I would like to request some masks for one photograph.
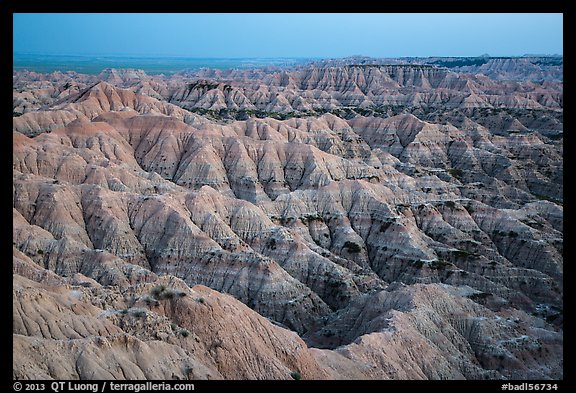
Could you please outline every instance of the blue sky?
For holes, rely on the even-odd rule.
[[[183,56],[188,57],[341,57],[355,55],[379,57],[415,56],[475,56],[487,53],[493,56],[532,54],[563,54],[563,14],[415,14],[14,14],[13,40],[15,53],[87,55]]]

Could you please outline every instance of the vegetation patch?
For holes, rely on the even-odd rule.
[[[294,380],[301,380],[302,378],[301,374],[298,372],[291,372],[290,375]]]
[[[140,309],[134,309],[136,310],[132,310],[132,315],[137,318],[142,318],[146,317],[147,313],[146,310]]]
[[[506,231],[498,230],[494,230],[492,235],[506,237],[510,237],[515,238],[519,236],[519,233],[516,232],[511,230],[507,232]]]
[[[276,239],[272,238],[268,241],[267,246],[268,248],[272,250],[275,250],[277,246],[276,241]]]
[[[303,216],[302,216],[299,218],[302,223],[306,225],[307,224],[310,222],[315,221],[324,222],[323,218],[318,214],[307,214]]]
[[[343,283],[340,281],[328,281],[327,285],[330,287],[335,288],[340,287]]]
[[[362,250],[361,246],[354,242],[348,241],[346,241],[344,245],[344,249],[345,248],[351,253],[358,253]]]
[[[166,287],[166,286],[162,284],[157,286],[152,289],[150,293],[153,299],[158,300],[174,299],[174,298],[187,296],[184,292],[174,290]]]
[[[457,179],[461,179],[463,175],[463,171],[461,169],[455,168],[450,168],[452,169],[448,169],[448,173],[453,177]]]
[[[437,60],[432,63],[442,67],[450,68],[461,67],[480,66],[488,62],[489,58],[485,57],[479,57],[477,58],[458,58],[453,60],[451,59],[441,60]]]
[[[475,301],[487,299],[489,297],[493,296],[493,293],[481,292],[480,293],[476,293],[469,296],[469,299]]]
[[[544,200],[555,203],[561,205],[563,204],[563,202],[550,196],[536,193],[533,193],[533,194],[536,198],[540,200]]]
[[[207,91],[215,89],[218,87],[218,83],[211,83],[207,81],[197,81],[199,82],[195,82],[188,85],[188,89],[190,90],[197,89],[201,89]]]
[[[149,296],[146,296],[141,299],[145,302],[144,303],[149,307],[154,306],[160,305],[159,304],[158,300],[153,298]]]
[[[545,225],[541,222],[540,222],[533,220],[525,219],[519,220],[526,225],[536,229],[542,229],[544,226]]]
[[[555,141],[558,140],[563,139],[563,133],[561,132],[559,133],[551,134],[547,135],[548,138]]]
[[[429,265],[430,269],[435,270],[442,270],[449,266],[451,266],[451,263],[445,260],[436,260],[429,263]]]
[[[386,221],[388,222],[383,222],[380,227],[380,230],[379,230],[381,233],[384,232],[392,225],[393,221]]]
[[[457,249],[457,250],[452,251],[453,255],[457,258],[465,259],[473,256],[477,256],[477,254],[470,252],[466,250],[461,249]]]

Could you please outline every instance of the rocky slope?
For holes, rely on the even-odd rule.
[[[202,80],[181,74],[168,78],[135,71],[107,71],[98,76],[20,73],[14,78],[15,96],[13,134],[13,188],[14,378],[209,379],[551,379],[562,378],[563,294],[563,185],[562,82],[501,82],[426,66],[380,65],[306,68],[289,71],[203,71]],[[232,111],[247,118],[233,120]]]
[[[482,74],[497,80],[538,80],[563,81],[563,58],[560,56],[525,56],[523,57],[499,57],[493,58],[487,57],[475,59],[440,59],[429,63],[447,66],[457,71],[477,74]]]
[[[351,64],[340,67],[309,67],[291,71],[277,71],[260,75],[257,80],[249,71],[230,73],[218,73],[194,75],[197,79],[190,83],[176,83],[175,77],[159,86],[154,90],[168,101],[189,110],[205,113],[236,112],[262,114],[278,113],[292,116],[296,114],[316,114],[326,112],[340,113],[343,109],[361,114],[371,112],[382,113],[393,109],[398,110],[417,107],[434,112],[455,108],[495,108],[557,110],[562,108],[562,83],[550,81],[497,82],[485,76],[460,73],[430,65],[382,64]]]
[[[329,66],[340,67],[355,64],[369,65],[386,64],[400,64],[431,65],[446,68],[459,73],[482,74],[496,80],[536,81],[563,81],[563,57],[559,55],[528,55],[512,57],[492,57],[488,55],[483,55],[476,57],[418,57],[397,59],[393,58],[374,58],[359,56],[337,59],[319,60],[312,64],[322,67]]]

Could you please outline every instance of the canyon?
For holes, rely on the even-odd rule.
[[[418,59],[410,61],[349,58],[297,66],[234,70],[204,69],[157,76],[135,69],[107,69],[96,76],[65,71],[46,74],[29,71],[13,72],[13,379],[563,379],[563,102],[562,57],[539,59]]]

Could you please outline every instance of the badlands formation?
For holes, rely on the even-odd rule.
[[[152,76],[138,70],[107,70],[96,76],[61,71],[45,75],[26,71],[13,73],[13,378],[24,379],[561,379],[563,375],[563,90],[560,61],[492,60],[482,63],[379,63],[375,61],[334,61],[291,69],[211,70]]]

